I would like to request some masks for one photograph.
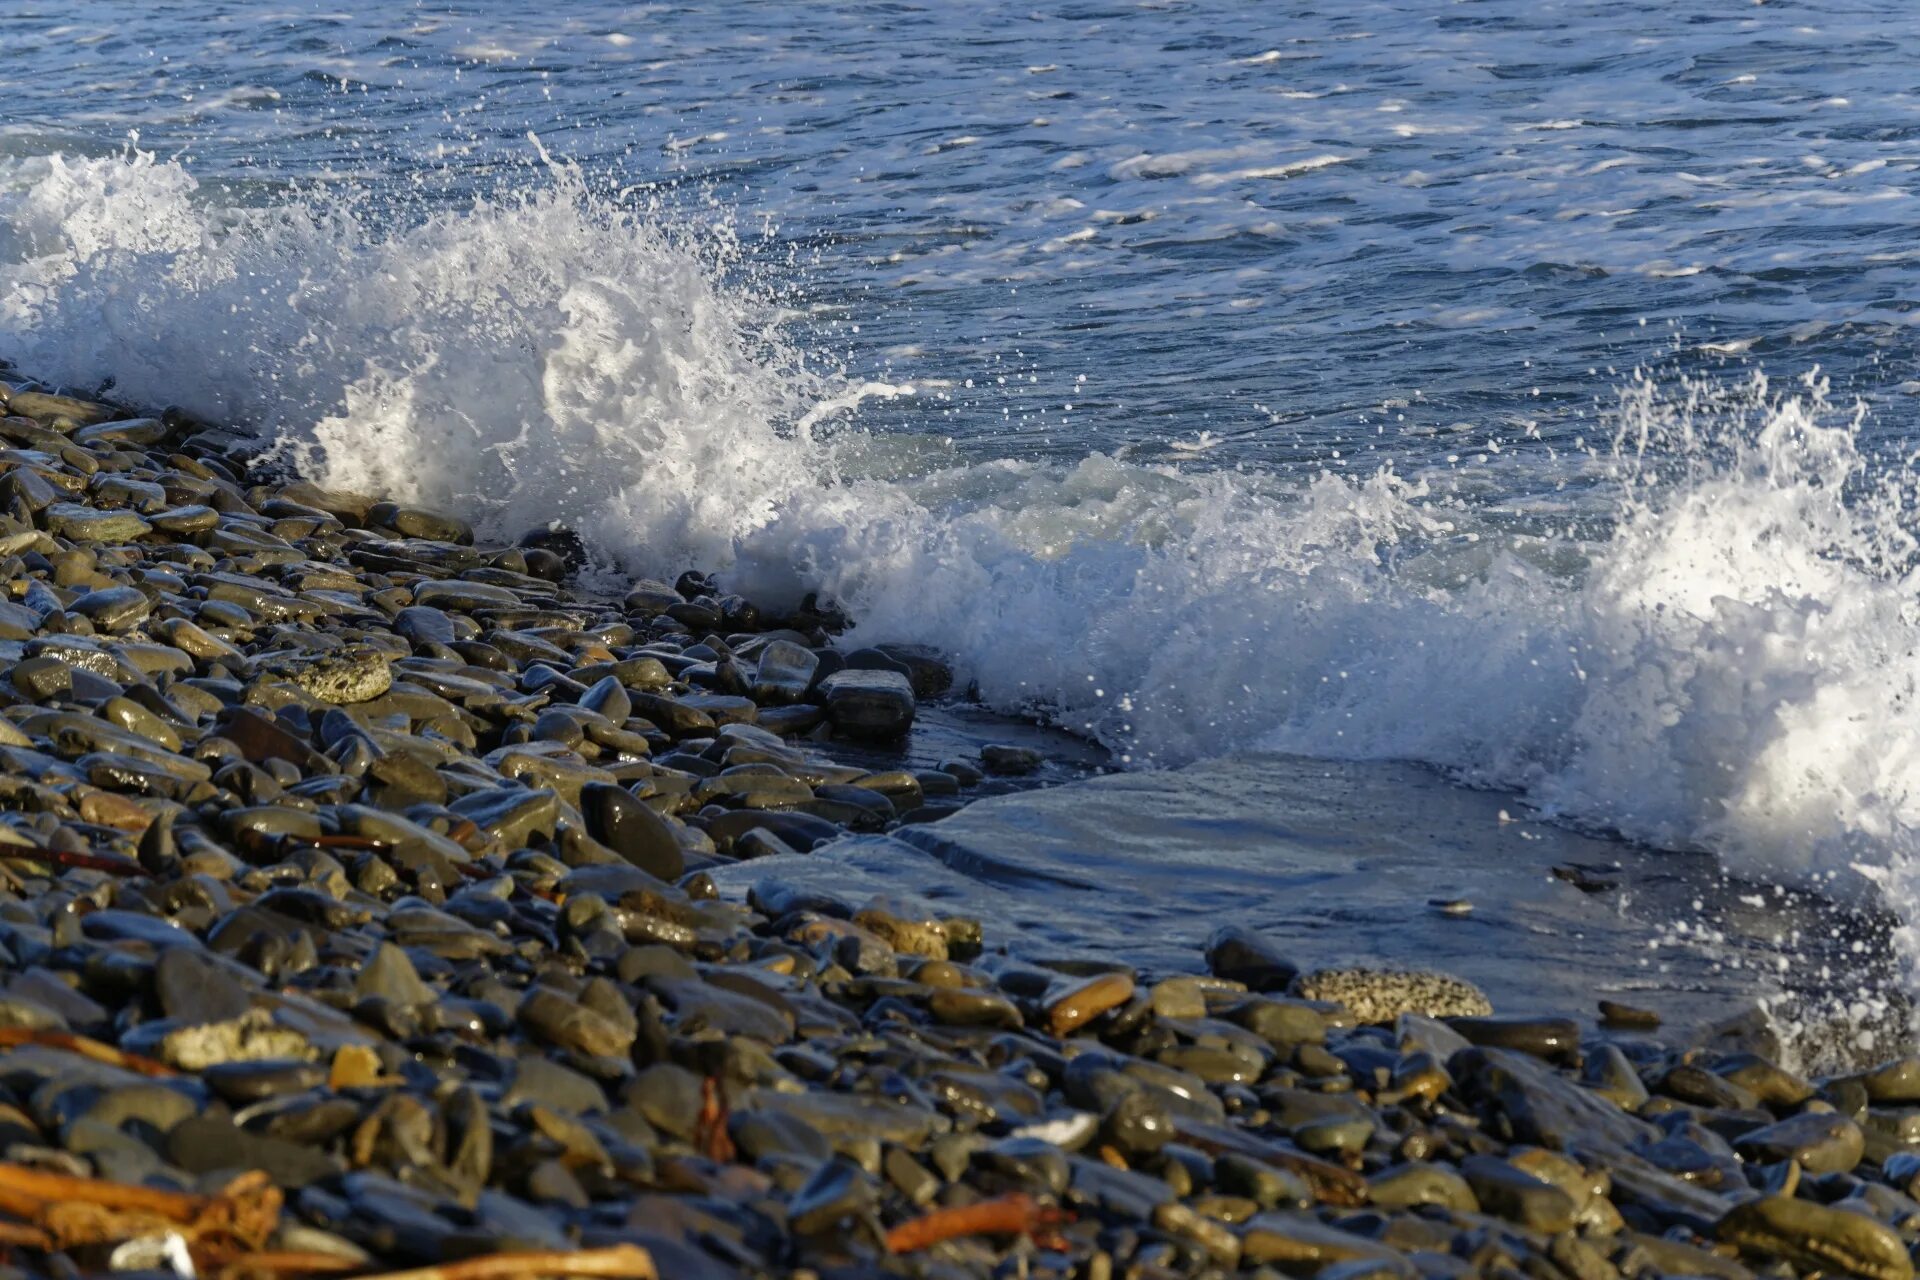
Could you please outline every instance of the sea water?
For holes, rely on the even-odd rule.
[[[600,573],[670,575],[689,565],[763,598],[839,600],[858,621],[848,640],[935,643],[987,705],[1094,739],[1137,779],[1108,798],[1117,846],[1151,820],[1120,792],[1158,788],[1149,809],[1194,788],[1194,764],[1248,783],[1215,794],[1231,820],[1270,824],[1298,802],[1261,786],[1253,760],[1312,760],[1347,790],[1413,762],[1456,784],[1496,789],[1556,836],[1706,855],[1743,885],[1814,887],[1827,897],[1920,920],[1920,603],[1916,603],[1912,320],[1920,108],[1886,6],[1861,0],[1742,5],[1348,0],[1342,4],[129,6],[0,2],[0,353],[27,371],[258,431],[280,458],[329,483],[472,512],[495,535],[560,519],[591,541]],[[1380,871],[1415,918],[1452,863],[1504,865],[1498,823],[1452,852]],[[1354,838],[1390,843],[1431,790],[1361,787]],[[1279,925],[1256,873],[1291,853],[1283,842],[1200,841]],[[1113,855],[1109,874],[1179,907],[1177,867]],[[1694,936],[1686,893],[1647,927]],[[1112,905],[1089,899],[1077,941],[1096,946]],[[1328,961],[1384,949],[1322,934]],[[1804,959],[1783,929],[1765,968]]]

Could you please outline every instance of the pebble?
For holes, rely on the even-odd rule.
[[[1321,970],[1302,974],[1292,983],[1292,993],[1304,999],[1341,1004],[1360,1022],[1389,1023],[1408,1013],[1437,1018],[1480,1017],[1492,1014],[1492,1007],[1484,993],[1461,979],[1434,972],[1350,968]]]
[[[852,737],[875,740],[890,740],[904,735],[912,724],[916,708],[912,686],[906,676],[893,671],[848,669],[834,673],[821,682],[820,687],[828,718],[837,730]]]

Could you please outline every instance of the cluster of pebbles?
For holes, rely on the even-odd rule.
[[[247,473],[244,439],[175,414],[149,418],[20,382],[0,382],[0,655],[0,1143],[0,1159],[69,1175],[204,1191],[261,1170],[286,1194],[276,1246],[376,1270],[499,1252],[642,1244],[672,1280],[748,1275],[1274,1276],[1858,1276],[1910,1280],[1920,1210],[1920,1059],[1813,1081],[1781,1068],[1765,1044],[1682,1050],[1640,1028],[1494,1016],[1477,990],[1442,975],[1299,969],[1253,935],[1223,930],[1186,975],[1004,954],[970,921],[892,902],[852,903],[765,877],[738,903],[716,893],[709,867],[949,813],[986,769],[1031,770],[1028,754],[876,773],[832,762],[829,739],[896,739],[947,674],[930,654],[904,650],[836,652],[828,609],[772,618],[693,575],[600,601],[568,588],[580,548],[558,528],[488,551],[453,517]],[[103,1264],[15,1250],[26,1271]],[[75,1054],[79,1036],[121,1055]]]

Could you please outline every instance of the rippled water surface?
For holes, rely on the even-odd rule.
[[[1361,768],[1411,760],[1589,832],[1715,855],[1743,876],[1875,896],[1910,920],[1920,866],[1920,580],[1915,568],[1914,171],[1920,163],[1920,20],[1885,0],[1740,3],[1350,0],[1337,4],[120,5],[0,3],[0,353],[44,375],[219,415],[269,435],[318,478],[473,511],[497,535],[557,517],[577,525],[616,572],[673,572],[693,561],[766,598],[824,590],[862,619],[854,637],[939,643],[990,707],[1045,715],[1137,767],[1177,766],[1259,748]],[[1250,785],[1230,799],[1255,830],[1280,801]]]
[[[1331,441],[1423,462],[1538,433],[1565,440],[1625,367],[1682,352],[1688,365],[1742,353],[1793,372],[1820,363],[1909,423],[1915,162],[1920,159],[1914,16],[1882,0],[1743,3],[1361,0],[1353,3],[534,5],[8,4],[8,150],[118,148],[128,137],[240,186],[313,179],[457,196],[519,179],[529,132],[617,186],[666,185],[794,248],[856,369],[959,383],[942,399],[942,425],[991,453],[1044,449],[1063,456],[1129,441],[1152,453],[1203,428],[1233,439],[1222,458],[1331,462]]]

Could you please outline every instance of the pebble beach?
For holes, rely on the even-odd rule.
[[[0,371],[0,651],[7,663],[0,714],[0,1229],[10,1274],[626,1276],[1204,1277],[1911,1277],[1920,1210],[1920,1058],[1814,1077],[1796,1073],[1767,1024],[1737,1011],[1704,1043],[1667,1038],[1654,1015],[1618,1001],[1553,1016],[1506,1017],[1460,978],[1285,954],[1251,930],[1223,927],[1178,971],[1029,957],[995,939],[993,922],[749,877],[745,894],[721,894],[711,872],[945,816],[1044,767],[1038,751],[993,744],[936,768],[874,768],[924,708],[964,697],[935,650],[835,648],[846,619],[825,601],[774,614],[690,574],[607,593],[558,523],[492,547],[456,515],[320,487],[274,469],[244,432]]]

